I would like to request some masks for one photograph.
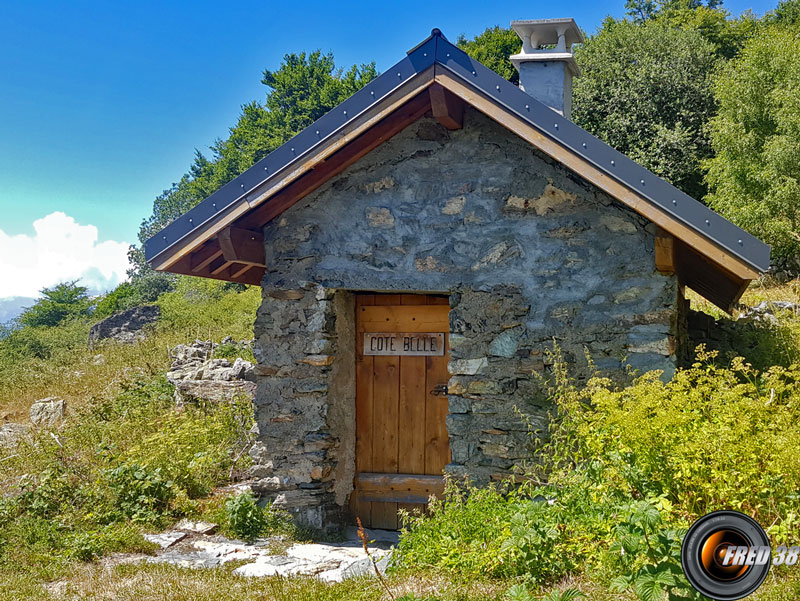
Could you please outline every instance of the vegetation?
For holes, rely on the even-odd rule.
[[[260,301],[260,291],[256,288],[241,290],[240,286],[194,278],[181,278],[174,291],[164,293],[155,301],[161,308],[162,317],[151,335],[137,345],[120,344],[113,341],[102,341],[89,350],[86,343],[90,326],[99,316],[80,315],[64,320],[56,326],[14,326],[5,338],[0,339],[0,415],[19,420],[25,414],[32,401],[57,393],[68,401],[69,407],[75,407],[114,392],[126,377],[134,373],[149,375],[164,374],[171,361],[168,349],[180,343],[191,343],[195,338],[219,341],[228,335],[239,341],[252,339],[254,315]],[[252,360],[251,350],[237,349],[236,354]],[[150,280],[144,277],[142,286],[150,287]],[[108,296],[117,296],[124,284]],[[140,280],[135,280],[134,290],[139,290]]]
[[[629,589],[644,601],[662,600],[667,593],[677,598],[698,598],[683,577],[680,562],[680,544],[685,530],[695,518],[716,509],[735,508],[757,518],[779,544],[795,540],[800,530],[797,508],[800,466],[791,452],[800,442],[800,364],[759,373],[739,359],[723,368],[701,349],[696,363],[665,383],[656,371],[641,376],[621,389],[606,379],[594,378],[581,388],[571,382],[557,360],[550,395],[556,406],[549,439],[543,444],[536,439],[538,449],[524,470],[524,483],[518,487],[509,481],[500,487],[478,488],[451,482],[443,499],[430,504],[430,515],[409,515],[395,560],[398,571],[433,570],[472,577],[515,578],[536,587],[570,576],[592,575],[595,582],[621,592]],[[746,440],[758,440],[758,452],[741,442]]]
[[[661,20],[651,20],[639,25],[626,21],[607,20],[600,31],[589,39],[585,47],[576,52],[576,58],[584,74],[573,82],[573,118],[575,122],[623,153],[694,197],[703,197],[704,191],[700,161],[709,156],[709,144],[703,130],[704,125],[714,113],[715,106],[710,78],[717,61],[713,46],[694,28],[676,28]]]
[[[728,218],[773,246],[773,261],[793,272],[800,269],[800,179],[797,174],[800,163],[800,101],[796,92],[800,85],[800,58],[796,52],[800,39],[800,27],[776,25],[765,29],[745,46],[739,57],[727,65],[716,79],[715,94],[719,104],[719,113],[710,123],[711,141],[716,154],[708,163],[708,181],[712,192],[709,197],[711,206]]]

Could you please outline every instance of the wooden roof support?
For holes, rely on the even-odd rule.
[[[654,240],[655,244],[655,266],[657,271],[667,274],[671,274],[675,272],[674,250],[674,238],[670,234],[659,228]]]
[[[223,256],[227,261],[262,267],[266,266],[265,258],[264,237],[261,231],[250,230],[234,227],[229,227],[219,231],[218,240]]]
[[[185,275],[203,277],[245,284],[256,285],[260,284],[266,270],[264,267],[259,267],[226,262],[223,257],[219,257],[213,269],[207,266],[204,270],[197,272],[192,271],[191,266],[191,255],[186,255],[182,259],[175,263],[170,268],[170,272]]]
[[[205,271],[210,264],[222,256],[222,251],[217,243],[214,240],[210,241],[198,251],[191,255],[191,272],[194,274],[198,274]]]
[[[428,88],[433,116],[438,120],[441,125],[450,130],[457,130],[463,127],[464,102],[458,97],[451,93],[439,84],[434,84]]]

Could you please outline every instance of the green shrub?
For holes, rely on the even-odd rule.
[[[152,524],[156,524],[169,514],[170,504],[176,495],[174,483],[163,476],[159,468],[151,470],[135,463],[121,465],[112,469],[106,470],[103,474],[109,490],[113,496],[114,509],[120,513],[113,513],[109,516],[115,521],[119,521],[120,517],[129,518],[135,522]]]
[[[261,506],[250,491],[240,494],[226,499],[217,518],[222,524],[222,530],[227,534],[246,541],[252,541],[261,536],[283,534],[294,538],[299,533],[291,517],[287,512],[273,508],[271,505]]]
[[[169,274],[152,272],[136,278],[130,282],[124,282],[108,293],[97,303],[94,313],[95,318],[103,318],[118,312],[142,305],[155,302],[161,295],[174,289],[176,277]]]
[[[251,492],[247,492],[228,499],[225,504],[225,512],[228,530],[239,538],[248,541],[252,541],[267,531],[269,523],[268,516],[268,509],[261,507],[255,500]]]
[[[553,430],[554,441],[545,452],[584,468],[594,466],[599,486],[632,498],[664,497],[671,502],[677,515],[693,518],[717,509],[730,508],[746,512],[768,526],[796,528],[800,465],[793,450],[800,446],[800,421],[796,418],[800,401],[800,365],[775,367],[760,373],[740,360],[734,360],[728,368],[714,364],[715,354],[701,354],[690,369],[678,370],[673,379],[665,384],[656,373],[645,374],[623,389],[617,389],[607,380],[595,378],[582,390],[562,380],[555,394],[560,413]]]
[[[252,338],[255,313],[261,301],[260,288],[252,286],[243,291],[237,288],[232,288],[225,282],[199,278],[185,277],[179,280],[174,291],[163,294],[158,301],[161,311],[162,328],[184,332],[187,338],[212,339],[220,339],[214,333],[221,332],[237,340]]]
[[[714,354],[701,353],[693,367],[677,371],[672,381],[664,383],[657,373],[648,373],[621,388],[599,377],[580,387],[570,380],[561,362],[556,360],[550,395],[557,405],[548,441],[538,441],[523,484],[477,489],[448,483],[443,499],[432,501],[426,514],[407,516],[393,564],[395,570],[444,570],[471,577],[515,577],[537,586],[580,571],[620,591],[630,589],[642,600],[697,598],[681,574],[680,545],[684,531],[694,519],[715,509],[732,508],[748,513],[764,524],[775,541],[795,540],[800,532],[797,509],[800,486],[800,463],[793,451],[800,443],[800,364],[758,372],[740,359],[725,367],[717,364]],[[528,590],[522,586],[508,592],[522,600]]]
[[[541,491],[492,486],[480,488],[448,481],[443,499],[432,499],[427,514],[404,514],[402,535],[393,563],[396,568],[431,569],[474,577],[522,577],[533,582],[542,582],[565,574],[568,567],[564,560],[561,544],[563,540],[561,507],[547,502]]]

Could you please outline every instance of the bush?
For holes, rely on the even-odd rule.
[[[224,506],[224,528],[229,534],[246,541],[252,541],[262,535],[285,533],[294,533],[294,527],[291,517],[287,513],[274,509],[270,506],[262,507],[258,503],[250,491],[226,499]]]
[[[448,482],[443,499],[432,501],[426,513],[406,517],[400,542],[393,560],[394,570],[449,570],[468,577],[515,577],[537,586],[580,571],[620,591],[631,588],[641,600],[698,598],[684,578],[680,565],[680,542],[689,524],[700,515],[722,508],[742,510],[763,523],[775,541],[794,541],[800,532],[797,509],[800,486],[800,462],[792,452],[800,443],[800,424],[796,418],[800,400],[800,364],[758,372],[738,358],[728,366],[716,365],[714,353],[701,353],[692,368],[678,370],[670,383],[662,381],[658,372],[647,373],[621,389],[603,378],[594,378],[583,388],[572,382],[557,359],[549,393],[557,406],[548,441],[537,441],[523,483],[477,489]],[[520,586],[509,592],[523,599],[528,590]]]
[[[251,542],[267,530],[268,525],[267,510],[258,505],[251,492],[247,492],[228,499],[225,504],[225,512],[229,531],[239,538]]]
[[[152,272],[137,278],[129,282],[124,282],[103,297],[96,305],[94,314],[96,318],[104,318],[118,312],[146,304],[155,302],[161,295],[174,289],[176,277],[168,274]]]
[[[800,485],[800,465],[793,450],[800,444],[800,422],[795,418],[800,400],[800,364],[758,372],[739,358],[726,367],[713,364],[716,354],[701,352],[691,368],[677,371],[673,379],[665,384],[655,372],[643,375],[623,390],[615,389],[608,380],[595,378],[582,390],[562,380],[554,393],[559,406],[559,418],[553,430],[554,444],[549,450],[577,466],[593,466],[603,487],[633,498],[665,497],[680,515],[690,519],[718,509],[731,508],[748,513],[765,525],[796,527],[796,510]],[[758,451],[746,443],[758,440]]]
[[[47,556],[86,559],[111,551],[142,548],[144,544],[137,531],[144,526],[163,526],[178,517],[195,511],[196,499],[227,479],[235,456],[249,441],[253,407],[240,403],[199,406],[188,405],[178,412],[175,407],[172,386],[162,377],[128,381],[115,396],[80,408],[58,431],[56,439],[47,432],[32,432],[33,440],[2,458],[5,481],[22,481],[21,490],[3,490],[18,495],[0,503],[0,565],[15,561],[38,561]],[[29,554],[39,559],[18,559]]]

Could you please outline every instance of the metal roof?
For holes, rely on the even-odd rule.
[[[250,193],[299,164],[322,143],[334,136],[356,118],[411,78],[436,64],[445,68],[452,74],[564,147],[592,164],[606,174],[757,271],[764,272],[769,268],[770,247],[751,235],[535,99],[449,42],[437,28],[431,35],[407,53],[406,57],[315,122],[145,242],[145,258],[150,261],[179,244],[186,237],[223,213],[232,205],[248,197]]]

